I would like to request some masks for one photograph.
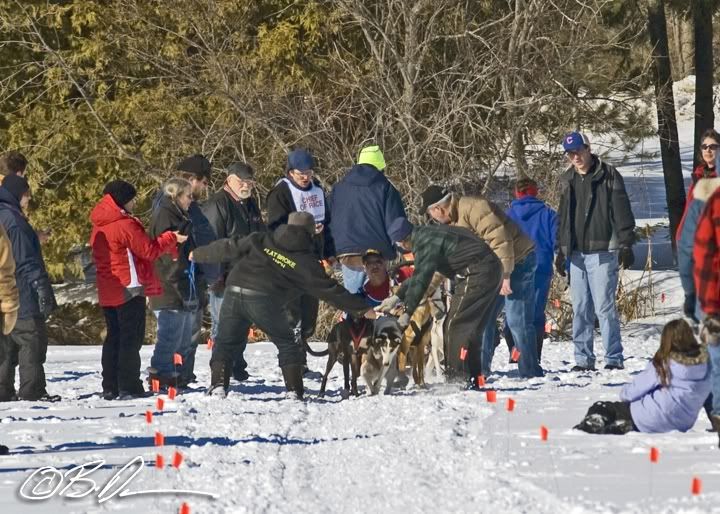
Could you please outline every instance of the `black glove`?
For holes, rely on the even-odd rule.
[[[633,264],[635,259],[632,247],[624,247],[619,250],[618,259],[619,263],[622,269],[629,269]]]
[[[558,252],[555,259],[555,267],[556,271],[560,276],[565,277],[566,275],[566,258],[562,252]]]
[[[44,278],[43,279],[39,279],[32,282],[32,286],[35,290],[38,298],[38,303],[40,314],[46,319],[55,309],[57,305],[51,285],[48,279]]]

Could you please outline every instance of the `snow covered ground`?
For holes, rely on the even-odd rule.
[[[193,512],[674,512],[720,512],[720,449],[703,413],[692,432],[659,435],[593,436],[571,430],[594,400],[616,399],[620,386],[642,369],[657,347],[660,327],[677,312],[682,297],[676,278],[657,277],[667,301],[659,304],[656,317],[627,325],[623,330],[627,361],[625,370],[581,375],[571,373],[572,349],[570,342],[546,342],[542,361],[548,376],[530,381],[519,380],[507,362],[507,351],[502,344],[494,360],[498,371],[488,385],[497,391],[498,403],[489,404],[484,393],[470,392],[434,381],[426,391],[412,387],[389,396],[340,399],[341,369],[335,366],[325,399],[318,399],[319,381],[306,381],[309,399],[304,404],[286,399],[272,344],[253,344],[246,351],[252,377],[247,383],[234,385],[228,399],[209,398],[199,391],[182,394],[157,411],[156,397],[131,401],[104,401],[95,394],[100,389],[100,347],[51,347],[46,366],[50,391],[64,395],[61,404],[0,403],[0,440],[11,448],[11,455],[0,458],[0,512],[91,512],[145,510],[173,513],[186,501]],[[129,485],[128,490],[186,489],[217,494],[216,500],[185,494],[113,498],[99,505],[95,496],[72,500],[59,497],[33,503],[19,496],[20,485],[38,468],[50,465],[63,471],[102,458],[106,467],[88,476],[101,486],[124,465],[138,455],[145,459],[145,467]],[[200,386],[207,385],[209,350],[201,347],[197,367]],[[693,477],[701,478],[704,490],[698,498],[689,494]],[[168,467],[176,450],[185,458],[178,470]],[[660,450],[660,462],[651,465],[648,452],[653,445]],[[165,434],[165,446],[159,449],[153,444],[156,430]],[[165,457],[165,469],[154,467],[158,451]],[[549,428],[548,442],[540,441],[540,425]],[[517,402],[512,414],[504,409],[509,397]],[[313,368],[322,369],[324,358],[310,361]],[[146,423],[146,410],[155,412],[151,426]],[[144,347],[143,360],[148,363],[151,347]]]

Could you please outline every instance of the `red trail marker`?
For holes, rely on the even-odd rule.
[[[179,510],[179,514],[190,514],[190,508],[188,504],[183,502]]]
[[[152,379],[151,382],[151,389],[154,393],[158,393],[160,389],[160,383],[159,379]]]
[[[176,396],[177,392],[176,388],[171,386],[171,387],[168,388],[168,397],[170,400],[174,400]]]
[[[147,424],[152,424],[153,414],[152,412],[148,410],[145,414],[145,419]]]
[[[509,412],[513,412],[515,407],[515,403],[514,399],[510,398],[508,398],[506,404],[506,410]]]
[[[178,353],[174,353],[173,357],[173,361],[174,365],[178,366],[182,366],[183,362],[183,360],[182,355]]]
[[[164,400],[161,398],[157,398],[156,402],[156,406],[158,411],[162,411],[164,407]]]
[[[520,353],[518,349],[514,347],[511,354],[511,357],[513,361],[519,361],[520,357]]]
[[[155,436],[154,440],[155,446],[164,446],[165,439],[163,434],[160,432],[155,432]]]
[[[540,430],[540,436],[542,441],[547,441],[548,439],[549,432],[547,427],[543,425],[541,425]]]
[[[183,457],[181,453],[177,451],[175,451],[173,457],[172,466],[176,468],[177,469],[179,468],[183,460]]]
[[[165,465],[164,458],[161,454],[157,454],[156,457],[156,468],[159,469],[163,469]]]
[[[477,381],[478,386],[484,387],[486,384],[485,378],[483,374],[479,375],[478,374]]]
[[[650,461],[653,463],[657,463],[659,460],[659,450],[655,447],[651,447],[650,452]]]
[[[496,391],[492,390],[488,390],[487,392],[486,390],[486,398],[488,403],[496,403],[497,399],[497,395]]]
[[[702,490],[702,483],[701,479],[697,477],[693,477],[692,481],[691,490],[692,495],[700,495]]]

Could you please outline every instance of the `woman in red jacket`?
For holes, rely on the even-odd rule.
[[[92,211],[90,216],[93,226],[90,242],[96,267],[96,279],[99,302],[103,308],[107,327],[107,333],[102,352],[103,397],[108,400],[141,396],[145,393],[140,377],[140,352],[145,332],[145,313],[146,297],[162,294],[162,288],[154,272],[153,262],[165,253],[177,255],[176,245],[185,241],[187,237],[175,232],[166,231],[153,240],[146,233],[140,221],[131,214],[135,204],[136,189],[130,184],[120,179],[107,184],[103,192],[103,197]]]

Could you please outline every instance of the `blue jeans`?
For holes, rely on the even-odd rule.
[[[573,310],[573,323],[572,330],[576,364],[583,367],[595,366],[595,356],[593,350],[593,344],[595,315],[598,318],[605,352],[605,364],[623,365],[623,350],[620,331],[620,323],[616,305],[616,292],[619,270],[617,252],[603,252],[584,254],[575,251],[571,254],[570,277],[570,285]]]
[[[217,343],[217,336],[221,318],[220,314],[223,303],[224,295],[219,295],[211,291],[209,293],[209,305],[208,305],[211,316],[211,337],[214,342]],[[233,376],[237,378],[244,376],[246,372],[247,364],[244,358],[244,345],[238,357],[238,358],[233,361]],[[212,354],[214,357],[217,346],[215,345],[212,350]]]
[[[172,376],[176,370],[183,376],[192,348],[192,342],[193,326],[196,315],[195,311],[174,310],[165,309],[154,311],[157,321],[157,337],[151,361],[151,367],[155,368],[159,376]],[[174,362],[174,353],[179,353],[183,358],[183,365],[175,367]]]
[[[220,312],[223,300],[223,295],[219,295],[212,291],[208,291],[208,306],[211,317],[211,331],[210,336],[213,341],[215,341],[217,334],[219,322]]]
[[[534,250],[521,261],[516,263],[510,278],[510,286],[513,292],[506,297],[500,296],[496,301],[494,311],[483,333],[483,355],[482,362],[483,374],[488,375],[491,371],[491,365],[494,352],[497,327],[496,318],[505,306],[506,320],[518,349],[520,353],[519,368],[520,375],[525,378],[542,376],[543,372],[538,361],[536,341],[535,314],[535,278],[536,258]]]
[[[366,279],[366,275],[364,271],[357,271],[342,264],[341,268],[343,277],[343,284],[346,290],[352,294],[356,294],[364,284]]]
[[[711,369],[711,382],[712,386],[711,393],[706,402],[705,406],[709,413],[715,416],[720,416],[720,345],[712,345],[708,344],[707,348],[709,356],[709,360]]]

